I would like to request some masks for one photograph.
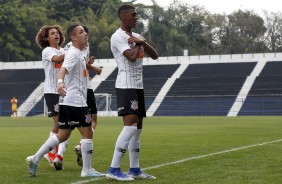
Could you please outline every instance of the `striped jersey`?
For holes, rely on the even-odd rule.
[[[123,54],[125,50],[133,48],[135,45],[135,43],[128,43],[128,41],[129,35],[124,31],[120,28],[111,36],[111,50],[116,61],[118,68],[118,73],[115,85],[116,88],[120,88],[122,89],[126,88],[139,89],[143,89],[143,73],[142,75],[143,70],[142,66],[143,62],[143,55],[139,54],[142,56],[138,57],[136,61],[134,62],[129,61]],[[140,35],[136,33],[132,33],[134,36],[139,37]],[[140,52],[144,52],[142,51],[140,50]]]
[[[65,105],[77,107],[87,107],[86,101],[87,97],[87,77],[86,62],[81,50],[73,46],[70,46],[69,50],[65,52],[65,58],[62,67],[66,68],[67,72],[65,76],[65,80],[66,96],[62,97],[63,96],[60,96],[59,103],[59,105]]]
[[[58,49],[51,47],[46,47],[42,52],[42,62],[45,74],[44,87],[44,93],[57,94],[58,94],[57,89],[57,75],[60,69],[62,64],[58,64],[52,61],[52,57],[56,55],[60,55],[64,53],[64,49],[62,48]]]
[[[82,53],[85,58],[86,62],[89,60],[90,54],[89,45],[88,47],[82,50]],[[87,78],[88,82],[87,86],[88,84],[87,88],[89,89],[92,89],[91,84],[89,78],[89,72],[87,69]],[[64,48],[64,50],[65,52],[69,50],[69,48],[73,45],[72,42],[69,42]]]

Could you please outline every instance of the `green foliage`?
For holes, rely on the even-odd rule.
[[[187,4],[178,0],[174,0],[167,9],[162,8],[153,1],[153,5],[149,6],[142,4],[136,4],[136,0],[131,0],[126,3],[133,4],[137,9],[139,21],[134,31],[139,33],[144,32],[147,39],[150,44],[157,49],[159,56],[173,56],[182,55],[184,49],[188,49],[190,55],[223,54],[251,53],[264,52],[278,52],[282,50],[282,23],[282,14],[267,14],[265,19],[251,11],[245,11],[239,10],[234,12],[229,15],[224,15],[211,14],[203,7]],[[112,58],[112,54],[110,51],[110,37],[120,25],[120,21],[117,15],[117,9],[123,2],[120,0],[68,0],[61,1],[57,0],[1,0],[0,13],[0,60],[9,61],[41,60],[41,49],[37,47],[34,40],[38,31],[43,25],[50,24],[57,24],[61,26],[65,32],[69,25],[76,22],[88,26],[90,31],[90,37],[89,41],[91,54],[96,56],[96,58]]]
[[[13,1],[8,1],[1,5],[1,12],[0,23],[1,37],[6,39],[0,40],[1,44],[0,52],[3,52],[3,56],[6,52],[10,53],[14,53],[16,60],[24,60],[29,59],[34,57],[36,49],[34,46],[34,38],[36,34],[36,30],[45,22],[46,18],[45,9],[40,7],[36,10],[28,4],[24,3],[20,0]]]
[[[233,53],[237,54],[242,53],[249,53],[264,52],[266,48],[267,47],[263,45],[262,46],[260,41],[264,35],[266,31],[266,28],[265,28],[263,19],[254,13],[253,12],[247,11],[244,12],[240,10],[238,11],[233,13],[228,16],[229,21],[227,25],[226,29],[229,34],[224,35],[221,39],[225,46],[229,47],[229,53]]]

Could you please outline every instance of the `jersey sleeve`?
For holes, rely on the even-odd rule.
[[[126,50],[131,49],[129,45],[127,39],[128,41],[129,35],[128,37],[125,35],[119,33],[118,35],[117,33],[113,35],[112,40],[112,44],[113,44],[112,46],[116,48],[120,53],[122,53]]]
[[[42,53],[42,57],[43,61],[48,61],[52,62],[52,60],[53,56],[57,55],[57,53],[53,51],[53,50],[48,47],[44,49]]]
[[[71,72],[74,67],[79,59],[78,57],[80,56],[75,52],[67,52],[66,51],[65,56],[64,62],[62,66],[69,72],[67,73]]]

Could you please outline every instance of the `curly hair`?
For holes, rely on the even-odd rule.
[[[65,36],[64,36],[62,28],[58,25],[54,25],[50,26],[48,25],[46,25],[42,27],[37,34],[35,40],[37,44],[40,48],[45,48],[49,46],[50,46],[50,45],[47,39],[49,34],[49,30],[54,29],[56,29],[58,32],[60,36],[60,39],[59,46],[63,44],[65,41]]]

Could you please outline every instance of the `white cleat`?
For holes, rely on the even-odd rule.
[[[130,168],[129,173],[128,171],[128,176],[129,176],[135,179],[147,179],[151,180],[156,179],[156,177],[148,174],[144,172],[142,172],[140,168]]]
[[[37,172],[38,163],[35,162],[34,157],[35,156],[30,156],[26,158],[26,162],[28,165],[28,172],[31,176],[35,176],[37,175],[36,170]]]

